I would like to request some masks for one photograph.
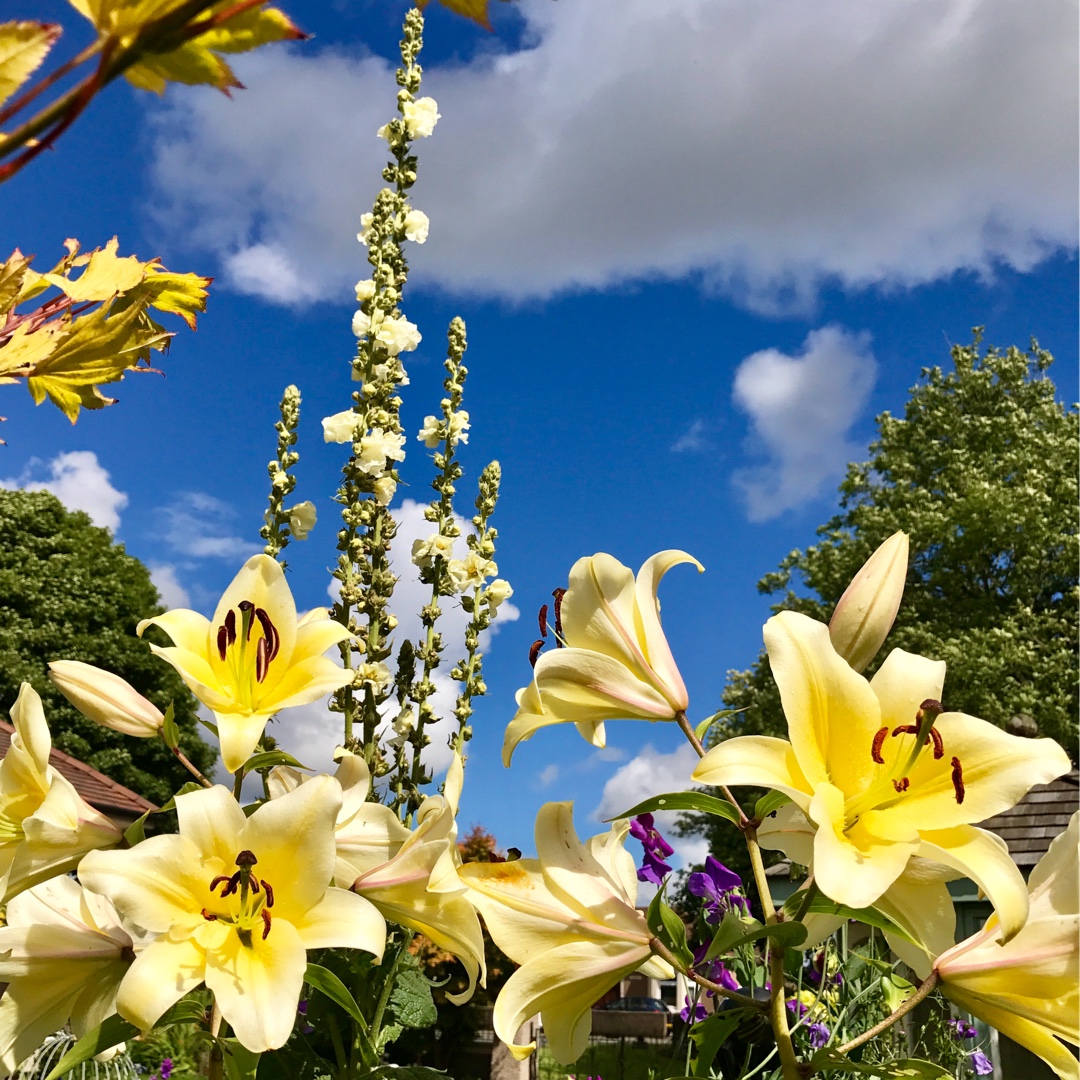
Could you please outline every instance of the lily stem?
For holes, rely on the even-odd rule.
[[[838,1053],[845,1054],[871,1040],[875,1038],[894,1024],[905,1015],[911,1011],[933,991],[939,980],[938,972],[935,968],[920,985],[914,994],[905,1000],[896,1010],[883,1020],[858,1036],[837,1048]]]
[[[800,1080],[801,1074],[787,1021],[783,949],[770,941],[768,948],[771,994],[769,1005],[770,1016],[781,1064],[783,1080]],[[755,828],[748,824],[743,831],[766,924],[776,924],[778,920],[767,879]]]
[[[210,1024],[210,1033],[213,1039],[209,1054],[208,1073],[209,1080],[223,1080],[223,1053],[221,1045],[217,1038],[222,1025],[222,1015],[215,998],[211,1013]]]
[[[797,912],[793,919],[800,922],[808,912],[811,905],[819,890],[812,874],[810,875],[805,882],[806,893],[801,902]]]
[[[177,746],[171,750],[180,763],[205,787],[210,788],[213,784],[187,757]]]
[[[684,710],[679,710],[675,715],[676,722],[699,756],[703,758],[706,752],[704,747],[697,735]],[[720,785],[720,790],[731,805],[739,812],[739,828],[744,829],[749,819],[746,816],[741,806],[730,790],[725,785]]]
[[[657,937],[651,937],[649,944],[653,952],[661,957],[695,983],[719,996],[732,1000],[740,1005],[762,1011],[769,1007],[766,1003],[728,989],[696,973],[690,968],[685,968],[678,958]]]

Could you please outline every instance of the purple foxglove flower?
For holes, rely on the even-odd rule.
[[[980,1076],[989,1075],[993,1073],[993,1064],[982,1051],[976,1050],[970,1056],[970,1061],[975,1073]]]
[[[830,1037],[830,1031],[827,1026],[821,1023],[813,1023],[807,1026],[807,1030],[811,1047],[815,1049],[819,1049],[826,1045]]]
[[[173,1070],[173,1060],[167,1057],[162,1060],[159,1071],[160,1080],[169,1080],[170,1077]]]
[[[666,875],[671,873],[671,867],[663,860],[668,856],[672,855],[674,850],[663,838],[654,826],[653,814],[645,813],[631,820],[630,834],[642,842],[644,850],[643,865],[637,871],[638,880],[660,885]]]

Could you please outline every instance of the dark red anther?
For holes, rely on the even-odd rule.
[[[260,912],[264,927],[262,934],[262,939],[265,940],[269,935],[271,927],[271,915],[268,908],[264,907]]]
[[[939,732],[935,728],[931,728],[928,737],[928,741],[932,740],[934,745],[933,756],[935,760],[941,759],[944,754],[943,740]]]
[[[266,611],[261,608],[255,608],[255,617],[259,620],[264,636],[268,643],[268,662],[272,661],[278,654],[280,647],[280,636]]]
[[[224,625],[218,628],[217,637],[217,647],[220,658],[223,662],[226,658],[228,641],[226,628]]]
[[[267,643],[267,639],[264,637],[258,640],[256,651],[256,662],[255,669],[257,682],[262,683],[265,679],[268,672],[269,664],[269,651]]]
[[[910,783],[909,778],[904,777],[899,780],[893,780],[892,783],[897,793],[902,793],[908,790]]]
[[[260,884],[258,879],[254,877],[249,877],[249,884],[252,892],[256,894],[260,892]]]
[[[880,729],[874,736],[872,744],[872,759],[879,764],[884,764],[884,760],[881,754],[881,749],[883,744],[889,733],[889,728],[886,726]]]
[[[215,891],[218,885],[224,882],[228,882],[230,879],[230,875],[217,875],[211,882],[209,887],[211,892]]]
[[[226,614],[223,624],[227,633],[227,641],[229,645],[235,643],[237,637],[236,626],[236,617],[234,609],[230,609]]]
[[[954,755],[951,760],[951,765],[952,769],[951,776],[952,782],[954,789],[956,801],[958,805],[963,803],[965,795],[965,790],[962,767],[959,758]]]
[[[222,890],[220,894],[222,898],[226,897],[236,892],[239,886],[241,875],[239,871],[228,878],[225,886]]]
[[[209,912],[206,908],[203,908],[201,912],[203,918],[207,921],[218,921],[218,916]]]
[[[488,862],[498,864],[504,863],[508,860],[503,856],[495,852],[490,852],[488,856]]]
[[[529,661],[531,666],[535,667],[539,653],[544,644],[543,639],[538,639],[531,644],[529,651]]]
[[[563,635],[561,617],[561,611],[563,599],[567,590],[564,588],[556,588],[552,593],[554,600],[555,631],[557,638],[557,646],[562,648],[563,644],[562,639]]]
[[[266,899],[265,904],[266,908],[272,908],[274,905],[274,893],[272,888],[269,883],[262,879],[261,883],[266,895]]]
[[[547,627],[548,605],[544,603],[539,610],[538,618],[539,630],[541,638],[546,638],[548,630]]]
[[[892,734],[894,737],[901,734],[918,734],[918,727],[915,725],[902,725],[893,729]]]

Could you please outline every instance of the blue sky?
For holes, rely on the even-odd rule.
[[[473,423],[459,510],[469,513],[470,482],[493,457],[504,466],[498,562],[520,616],[491,639],[461,818],[493,829],[501,843],[530,849],[534,812],[545,799],[575,799],[579,831],[650,793],[685,784],[691,758],[671,726],[612,722],[607,751],[594,752],[570,729],[547,729],[519,748],[509,772],[498,761],[515,689],[526,681],[536,613],[578,557],[604,549],[634,568],[657,549],[683,547],[707,566],[703,577],[678,567],[661,588],[665,625],[699,719],[717,707],[726,669],[744,667],[758,654],[767,606],[754,583],[833,512],[844,463],[864,455],[878,412],[902,412],[908,389],[980,323],[990,343],[1025,345],[1032,334],[1059,359],[1053,372],[1065,402],[1077,400],[1076,9],[1048,0],[776,1],[527,0],[493,5],[494,35],[430,8],[423,92],[437,97],[444,119],[424,143],[414,203],[432,217],[431,239],[409,252],[413,276],[404,307],[425,338],[408,360],[407,431],[438,407],[446,322],[459,313],[469,326],[467,402]],[[115,390],[121,403],[74,426],[15,387],[5,391],[0,483],[46,487],[91,514],[152,567],[166,601],[208,610],[258,540],[280,391],[294,381],[304,394],[298,497],[316,501],[321,519],[310,540],[289,550],[299,606],[324,604],[335,531],[332,494],[343,448],[322,444],[319,419],[348,406],[352,285],[367,266],[353,235],[376,190],[385,148],[373,132],[393,111],[392,72],[403,4],[287,2],[284,7],[315,38],[236,61],[247,90],[230,99],[208,89],[172,89],[163,102],[114,85],[51,152],[3,188],[7,241],[50,265],[68,235],[93,248],[118,233],[122,250],[218,278],[196,335],[180,332],[159,376],[130,377]],[[314,706],[283,714],[274,734],[310,765],[327,765],[337,721]],[[397,500],[404,534],[416,535],[431,467],[413,438]],[[33,13],[66,22],[70,51],[82,42],[74,13],[49,0]]]

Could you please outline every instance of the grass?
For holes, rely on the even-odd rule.
[[[656,1044],[644,1044],[628,1039],[622,1042],[593,1042],[577,1062],[565,1066],[555,1061],[547,1047],[541,1047],[538,1052],[538,1080],[565,1080],[569,1077],[585,1080],[590,1076],[595,1080],[651,1080],[672,1075],[681,1075],[683,1071],[682,1053],[677,1061],[673,1061],[674,1049],[672,1043]]]

